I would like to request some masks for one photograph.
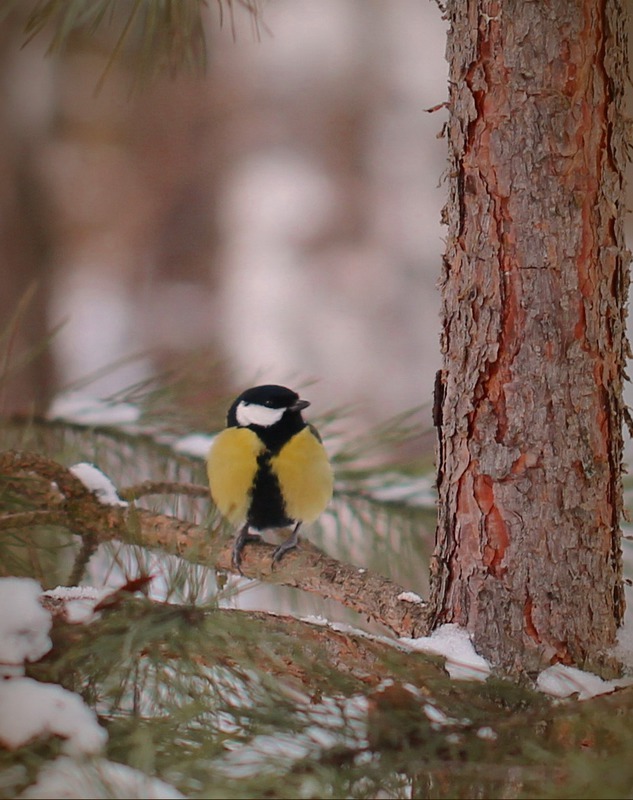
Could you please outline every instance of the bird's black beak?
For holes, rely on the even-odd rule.
[[[295,412],[300,412],[309,406],[310,402],[306,400],[299,399],[289,407],[289,410]]]

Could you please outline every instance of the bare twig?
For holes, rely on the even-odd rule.
[[[68,580],[70,586],[75,586],[79,584],[84,577],[89,560],[97,548],[99,543],[94,534],[84,536],[81,547],[75,558],[74,564]]]
[[[43,510],[37,510],[7,514],[0,516],[0,530],[18,529],[31,526],[40,525],[66,525],[68,521],[68,516],[64,511],[52,509],[45,509]]]
[[[192,497],[200,497],[207,498],[209,495],[209,487],[197,484],[173,482],[169,481],[152,481],[148,480],[141,483],[123,488],[118,493],[121,498],[128,501],[134,500],[152,494],[168,494],[170,493],[184,495]]]
[[[91,494],[85,485],[69,470],[60,464],[37,453],[26,451],[15,451],[10,450],[0,452],[0,474],[10,476],[16,472],[32,474],[56,484],[59,491],[67,500],[85,498]]]

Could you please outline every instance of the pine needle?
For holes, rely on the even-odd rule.
[[[64,53],[77,36],[84,34],[93,38],[105,31],[112,44],[103,70],[96,86],[96,93],[101,90],[115,64],[128,56],[133,56],[137,66],[137,84],[142,85],[157,74],[165,72],[172,76],[185,69],[202,75],[206,71],[208,58],[205,28],[206,0],[96,0],[38,0],[28,15],[24,28],[25,46],[48,29],[52,32],[47,51],[48,55]],[[254,35],[259,37],[260,0],[217,0],[220,27],[224,22],[224,8],[227,8],[233,38],[237,36],[235,18],[236,8],[244,9],[251,20]],[[0,20],[13,11],[17,5],[15,0],[5,0],[0,10]]]

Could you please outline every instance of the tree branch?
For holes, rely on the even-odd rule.
[[[225,617],[224,629],[230,627],[243,631],[245,622],[255,622],[262,631],[261,642],[265,643],[258,651],[256,658],[258,667],[287,681],[290,674],[308,687],[315,681],[315,673],[310,658],[303,663],[293,659],[291,668],[280,656],[287,651],[289,641],[300,642],[306,652],[319,648],[327,652],[329,665],[345,674],[360,676],[364,684],[376,684],[388,677],[385,659],[394,654],[393,646],[361,631],[348,632],[312,623],[287,615],[273,615],[265,612],[222,608],[192,611],[191,607],[170,605],[170,611],[184,616],[195,614],[194,620],[198,622],[213,615]],[[72,621],[67,608],[79,598],[43,596],[40,602],[51,614],[55,623],[54,639],[59,640],[60,636],[78,642],[82,639],[94,641],[98,628],[108,625],[106,616],[92,617],[81,625]],[[159,612],[164,605],[155,601],[137,600],[130,595],[124,597],[119,591],[111,594],[112,602],[103,601],[105,610],[125,603],[129,614],[145,615],[151,625],[151,611]],[[243,641],[237,636],[231,649],[222,649],[223,664],[241,666],[243,657]],[[213,644],[208,642],[193,654],[197,663],[211,666],[217,662],[217,655],[212,656]],[[166,644],[162,651],[165,657],[177,659],[182,657],[182,652],[174,651]],[[443,669],[430,658],[427,663],[428,670],[433,673]],[[226,648],[228,642],[223,642],[222,647]],[[258,648],[257,642],[253,642],[253,647]]]
[[[114,539],[174,554],[190,562],[229,572],[235,572],[231,562],[231,544],[217,533],[187,521],[132,506],[126,507],[104,505],[64,467],[37,454],[6,451],[0,454],[0,474],[12,477],[17,473],[30,473],[49,481],[53,479],[63,494],[70,493],[56,510],[55,524],[65,524],[69,529],[85,538],[92,536],[98,543]],[[428,634],[430,626],[428,604],[406,600],[403,588],[382,576],[329,557],[312,544],[304,541],[298,550],[287,553],[282,564],[272,569],[273,546],[263,542],[252,543],[245,548],[241,568],[246,577],[294,587],[336,601],[384,625],[397,636],[414,637]],[[33,524],[31,515],[27,513],[0,517],[0,528]],[[12,482],[13,488],[28,497],[32,481]],[[169,491],[174,492],[177,485],[169,483]]]

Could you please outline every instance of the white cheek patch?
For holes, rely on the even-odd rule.
[[[256,404],[250,404],[243,401],[238,404],[236,411],[236,418],[239,426],[257,425],[263,427],[268,427],[278,422],[282,417],[286,409],[285,408],[275,409]]]

